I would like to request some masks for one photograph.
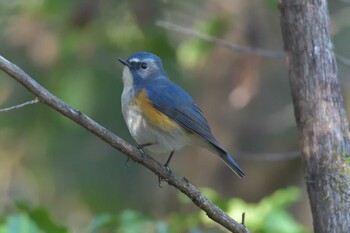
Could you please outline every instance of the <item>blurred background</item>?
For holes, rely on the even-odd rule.
[[[251,48],[263,48],[277,54],[283,50],[277,4],[277,0],[254,1],[226,0],[150,0],[138,1],[86,0],[64,1],[34,0],[0,0],[0,54],[18,65],[50,91],[70,105],[78,109],[127,141],[134,144],[123,120],[120,107],[122,65],[116,59],[141,50],[155,53],[161,57],[168,75],[190,93],[202,109],[216,137],[237,160],[248,176],[242,180],[236,177],[218,157],[203,149],[189,147],[176,154],[170,166],[177,175],[183,176],[206,193],[212,201],[221,206],[239,221],[242,211],[246,211],[246,223],[253,232],[312,232],[312,221],[298,154],[298,142],[288,81],[288,73],[283,56],[270,57],[236,51],[164,26],[165,22]],[[104,232],[226,232],[221,228],[205,219],[197,208],[166,183],[159,189],[156,175],[138,164],[130,162],[130,167],[126,166],[126,157],[84,129],[43,104],[37,104],[0,114],[0,217],[0,233],[10,224],[9,217],[28,216],[39,207],[68,232],[91,232],[96,223],[108,225],[114,220],[115,225]],[[346,1],[334,0],[329,2],[332,25],[331,30],[336,54],[350,58],[350,4]],[[34,99],[33,95],[4,73],[0,71],[0,109]],[[338,67],[347,109],[349,109],[349,80],[350,66],[339,63]],[[282,221],[285,231],[255,226],[262,213],[267,214],[261,221],[266,225]],[[163,164],[167,156],[155,158]],[[275,213],[267,212],[275,207]]]

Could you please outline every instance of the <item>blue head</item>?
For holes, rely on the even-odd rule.
[[[118,59],[124,66],[123,76],[124,86],[136,86],[142,83],[160,78],[166,77],[166,75],[162,65],[161,59],[156,55],[151,53],[145,52],[137,52],[128,57],[126,60],[122,59]]]

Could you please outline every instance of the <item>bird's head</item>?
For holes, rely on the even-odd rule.
[[[126,59],[117,58],[124,66],[123,77],[124,85],[130,85],[137,84],[144,81],[147,81],[163,77],[166,77],[165,72],[162,65],[161,59],[156,55],[151,53],[145,52],[138,52],[133,54]]]

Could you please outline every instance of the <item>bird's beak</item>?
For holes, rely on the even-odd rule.
[[[130,69],[130,63],[128,61],[121,58],[118,58],[119,62],[120,62],[124,65],[129,67]]]

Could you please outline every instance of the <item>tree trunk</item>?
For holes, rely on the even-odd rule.
[[[350,146],[347,117],[344,109],[340,86],[337,77],[337,68],[331,42],[329,30],[329,18],[326,0],[280,0],[281,24],[287,63],[289,67],[289,77],[302,154],[302,159],[304,167],[304,175],[310,201],[313,218],[314,231],[318,233],[327,232],[337,232],[341,233],[350,232]]]

